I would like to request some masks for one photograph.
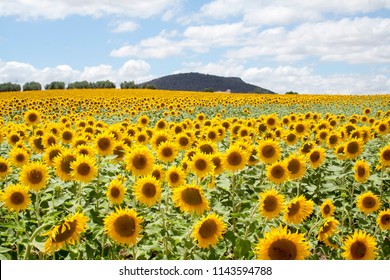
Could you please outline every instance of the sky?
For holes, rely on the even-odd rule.
[[[71,82],[85,80],[89,81],[110,80],[118,85],[124,81],[144,82],[154,78],[177,73],[196,72],[231,77],[240,77],[246,82],[280,93],[295,91],[300,93],[359,94],[390,93],[390,0],[309,0],[224,0],[202,1],[178,0],[81,0],[0,0],[0,83],[7,82],[23,84],[30,81],[37,81],[44,85],[53,81]]]

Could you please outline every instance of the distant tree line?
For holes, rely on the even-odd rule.
[[[116,84],[108,80],[104,81],[91,82],[85,81],[77,81],[70,83],[66,86],[65,82],[59,81],[54,81],[44,86],[45,90],[53,90],[76,89],[95,89],[116,88]],[[32,81],[25,83],[22,87],[18,84],[14,83],[0,83],[0,92],[8,92],[21,91],[42,90],[42,85],[38,82]],[[120,84],[120,89],[132,89],[139,88],[156,89],[156,86],[152,84],[144,84],[138,85],[133,81],[125,81]]]

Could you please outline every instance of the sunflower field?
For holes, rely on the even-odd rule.
[[[390,99],[388,95],[363,96],[337,95],[263,95],[140,90],[96,89],[92,90],[54,90],[0,94],[0,259],[114,260],[123,259],[152,260],[198,260],[307,259],[311,260],[366,259],[390,260]]]

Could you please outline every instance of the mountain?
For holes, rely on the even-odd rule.
[[[182,73],[176,74],[165,76],[137,85],[141,87],[153,86],[158,89],[171,90],[196,91],[220,91],[224,92],[229,90],[233,93],[275,93],[271,91],[252,84],[245,83],[241,78],[235,77],[224,77],[206,74],[196,73]]]

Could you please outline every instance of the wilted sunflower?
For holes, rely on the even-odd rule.
[[[36,110],[28,110],[24,115],[24,120],[26,124],[31,125],[37,125],[40,121],[40,113]]]
[[[107,132],[100,134],[96,137],[95,142],[95,146],[99,154],[104,156],[111,155],[112,155],[114,147],[114,144],[115,140],[113,134],[111,134]]]
[[[347,158],[352,159],[356,158],[357,157],[362,153],[363,149],[363,143],[361,139],[352,139],[345,144],[344,153]]]
[[[365,214],[369,214],[369,213],[377,211],[380,207],[381,204],[379,199],[378,196],[377,196],[370,191],[369,191],[362,194],[357,197],[357,208]]]
[[[178,148],[176,143],[169,141],[163,141],[165,142],[160,143],[156,151],[158,159],[166,163],[168,163],[174,161],[178,154]]]
[[[243,149],[237,145],[232,144],[234,145],[230,145],[230,146],[222,156],[222,165],[224,169],[224,170],[228,170],[233,172],[238,171],[244,169],[249,159],[249,154]]]
[[[133,187],[133,192],[138,201],[149,206],[150,207],[160,201],[161,197],[162,190],[160,182],[156,178],[151,175],[149,175],[139,178]]]
[[[194,213],[195,212],[200,215],[206,210],[209,210],[209,204],[204,195],[203,191],[200,186],[196,185],[190,185],[186,184],[179,187],[173,189],[173,194],[172,198],[176,206],[181,208],[179,209],[184,212]]]
[[[332,200],[328,199],[327,199],[321,204],[320,209],[321,213],[324,218],[327,218],[333,216],[335,210],[335,206],[333,204]]]
[[[323,241],[327,240],[330,237],[335,233],[339,224],[339,222],[335,219],[332,217],[328,217],[330,218],[326,218],[322,224],[318,232],[318,240]]]
[[[284,207],[284,196],[274,189],[270,189],[261,193],[260,192],[259,204],[259,208],[260,214],[268,220],[279,216]]]
[[[70,163],[71,172],[71,176],[77,181],[87,183],[93,180],[96,176],[98,172],[98,169],[96,165],[96,159],[90,156],[81,155],[76,156],[76,160]]]
[[[53,228],[48,232],[43,235],[48,237],[48,238],[44,246],[44,251],[47,253],[53,253],[66,245],[74,245],[76,241],[80,238],[81,233],[86,232],[86,224],[89,220],[87,216],[83,213],[78,213],[69,216],[62,221],[60,225],[58,225]]]
[[[289,172],[285,162],[276,162],[271,165],[267,166],[267,179],[277,184],[279,184],[283,183],[288,180],[289,176]]]
[[[198,178],[201,178],[206,176],[210,174],[214,171],[215,167],[212,160],[212,156],[210,155],[204,154],[200,152],[197,152],[196,154],[192,156],[191,160],[188,164],[190,169],[196,174]]]
[[[377,223],[382,230],[390,230],[390,209],[386,209],[388,210],[383,210],[378,214]]]
[[[142,217],[138,217],[136,211],[132,209],[127,209],[117,208],[116,211],[107,216],[104,220],[104,229],[107,233],[111,239],[120,244],[133,245],[137,244],[137,238],[139,238],[141,229]]]
[[[290,180],[299,180],[305,175],[306,171],[306,163],[305,158],[301,155],[295,154],[291,154],[288,158],[284,160],[286,164],[288,171],[288,176]]]
[[[218,217],[214,212],[205,217],[199,222],[194,226],[191,236],[196,240],[200,248],[208,248],[209,246],[213,247],[217,244],[219,239],[221,239],[226,230],[227,226],[223,221],[222,218]]]
[[[146,146],[136,146],[126,157],[127,167],[125,168],[129,171],[133,171],[132,172],[135,176],[139,176],[146,175],[152,171],[154,163],[154,157]]]
[[[302,195],[298,197],[296,197],[291,200],[285,208],[285,214],[283,218],[287,223],[294,224],[299,224],[301,223],[312,214],[313,210],[314,202],[311,200],[306,200],[306,198]]]
[[[370,167],[368,163],[364,160],[357,160],[354,166],[354,170],[355,172],[354,177],[356,181],[362,183],[366,182],[368,178],[370,175]]]
[[[376,247],[377,243],[374,237],[361,230],[359,230],[354,232],[354,234],[347,237],[342,248],[344,252],[340,255],[344,258],[348,260],[374,260],[377,254],[376,252],[377,248]]]
[[[112,180],[108,186],[108,188],[106,194],[112,204],[120,204],[123,202],[127,189],[128,188],[124,187],[124,179],[122,178],[118,178],[113,180]]]
[[[271,231],[264,234],[264,238],[260,239],[258,244],[256,245],[255,252],[258,260],[303,260],[310,256],[310,247],[303,234],[296,233],[292,233],[288,231],[287,227],[282,227],[278,228],[272,228]]]
[[[181,167],[173,166],[172,167],[168,169],[165,175],[166,176],[166,180],[169,186],[173,187],[177,187],[185,183],[186,174]]]
[[[258,146],[258,152],[257,154],[261,161],[267,164],[271,164],[279,160],[281,153],[280,146],[279,148],[278,142],[277,142],[273,140],[264,140],[260,142]]]
[[[9,211],[13,211],[17,212],[26,210],[29,206],[31,203],[30,194],[27,192],[29,191],[28,187],[24,186],[20,184],[15,184],[17,185],[11,185],[7,186],[3,192],[0,192],[0,200],[4,203],[4,207],[8,209]]]
[[[46,187],[46,184],[49,176],[48,171],[46,165],[40,162],[34,162],[26,164],[22,167],[20,174],[20,181],[23,185],[28,187],[32,190],[34,191],[38,191]]]
[[[0,179],[3,178],[10,173],[11,169],[11,165],[8,159],[3,159],[5,158],[0,157]]]
[[[55,170],[56,175],[62,180],[65,181],[71,181],[73,178],[71,174],[72,170],[71,167],[71,163],[76,160],[76,155],[75,155],[68,150],[63,150],[58,156],[53,159]]]
[[[381,165],[385,167],[389,167],[390,165],[390,145],[387,145],[381,149],[379,153]]]

